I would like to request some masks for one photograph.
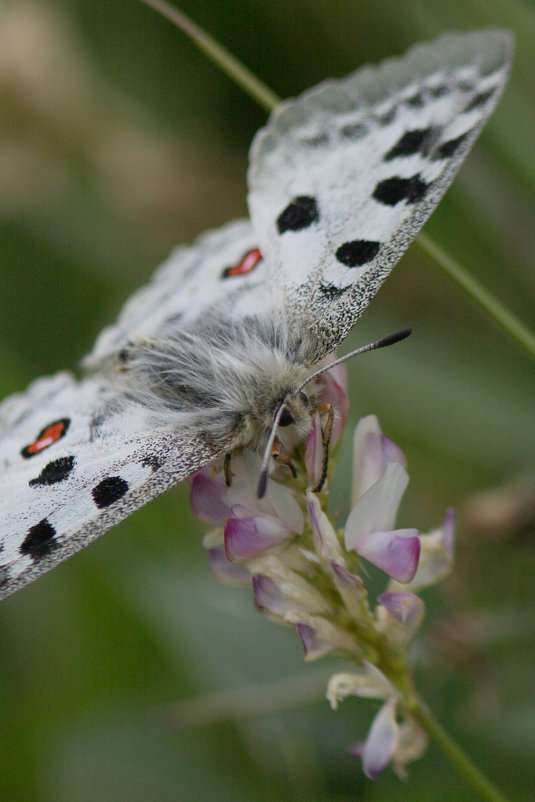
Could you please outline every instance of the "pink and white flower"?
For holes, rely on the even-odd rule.
[[[346,673],[334,675],[328,683],[327,697],[333,709],[337,708],[339,702],[351,695],[382,700],[383,704],[374,718],[365,741],[350,747],[350,752],[353,756],[361,758],[364,773],[371,779],[376,779],[388,765],[392,764],[394,769],[400,776],[404,776],[406,764],[418,758],[423,752],[427,744],[427,737],[413,718],[403,713],[402,708],[403,702],[401,694],[378,668],[364,661],[362,672],[353,674]]]
[[[361,757],[364,773],[373,780],[390,764],[401,777],[407,764],[421,755],[426,745],[426,735],[407,711],[403,694],[397,684],[408,644],[421,626],[426,606],[415,592],[443,578],[453,565],[454,513],[449,512],[441,528],[422,536],[415,528],[395,528],[398,507],[408,483],[405,457],[399,448],[382,433],[375,415],[362,419],[354,432],[353,505],[343,532],[335,530],[327,512],[328,489],[313,493],[324,472],[323,420],[317,411],[299,464],[305,468],[285,487],[287,468],[274,471],[280,481],[268,480],[265,496],[259,500],[257,492],[261,458],[248,450],[232,458],[232,483],[228,487],[222,471],[206,467],[192,479],[191,506],[198,518],[216,527],[204,538],[212,569],[219,579],[236,584],[251,584],[258,609],[271,620],[295,626],[308,661],[335,653],[361,667],[359,672],[335,674],[330,680],[327,694],[333,708],[349,695],[379,700],[381,705],[372,722],[365,741],[350,748],[351,754]],[[319,402],[332,404],[336,412],[330,441],[332,446],[339,437],[348,409],[343,366],[339,365],[320,377],[323,387]],[[389,574],[390,580],[385,591],[371,605],[360,568],[362,557]]]
[[[355,503],[347,521],[345,531],[345,546],[348,551],[353,550],[388,574],[399,582],[406,583],[411,581],[417,570],[420,552],[420,540],[416,529],[393,529],[400,501],[408,483],[408,475],[404,466],[404,456],[395,444],[383,435],[375,416],[369,416],[360,421],[355,432],[354,445],[353,495]]]

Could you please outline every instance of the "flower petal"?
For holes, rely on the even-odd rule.
[[[336,647],[334,645],[324,641],[316,635],[316,630],[312,627],[303,623],[297,623],[296,626],[297,631],[303,645],[305,658],[308,661],[319,658],[333,651]]]
[[[200,520],[212,524],[223,525],[230,515],[230,508],[226,501],[226,493],[227,489],[223,478],[215,474],[213,479],[206,476],[204,472],[198,472],[192,479],[190,495],[190,504],[193,512]]]
[[[305,660],[311,661],[335,650],[351,654],[354,658],[361,659],[362,651],[355,639],[347,631],[332,623],[322,616],[312,615],[296,609],[287,612],[285,619],[287,623],[295,624],[304,646],[305,652]]]
[[[319,383],[323,386],[318,397],[318,405],[331,404],[334,411],[334,418],[330,441],[330,445],[334,446],[338,440],[347,420],[349,409],[349,397],[347,392],[346,379],[346,372],[344,364],[338,364],[328,370],[319,377]],[[325,365],[336,360],[334,355],[329,355],[324,361]]]
[[[406,764],[415,760],[421,756],[427,747],[428,742],[428,738],[426,734],[412,717],[407,717],[400,725],[398,741],[392,762],[394,770],[401,779],[405,778],[407,773],[405,769]]]
[[[417,530],[413,529],[385,532],[375,532],[366,537],[359,540],[357,551],[359,555],[363,557],[393,578],[402,583],[408,583],[413,577],[417,569],[420,551],[420,542]]]
[[[392,698],[385,703],[375,717],[370,728],[362,754],[362,762],[364,773],[371,779],[376,779],[389,763],[394,755],[399,737],[399,726],[395,719],[396,699]]]
[[[420,626],[424,615],[425,607],[424,603],[419,597],[414,594],[409,592],[400,591],[398,592],[385,592],[378,597],[379,602],[398,623],[402,625],[405,638],[405,640],[409,640],[416,632]]]
[[[343,566],[331,559],[330,566],[332,573],[332,579],[347,611],[354,622],[358,624],[362,623],[364,627],[368,627],[370,613],[367,600],[367,592],[364,587],[361,577],[352,573]]]
[[[417,571],[409,585],[404,585],[402,589],[417,592],[424,588],[435,584],[445,578],[451,571],[454,560],[454,535],[455,525],[454,512],[450,509],[441,528],[428,534],[420,535],[421,552]],[[393,591],[399,589],[395,582],[391,582],[388,589]]]
[[[332,676],[329,681],[326,695],[332,709],[337,709],[339,701],[343,701],[348,696],[352,695],[364,698],[375,698],[383,700],[394,696],[396,692],[393,686],[387,678],[378,668],[367,661],[363,661],[364,671],[355,674],[345,673],[339,673]]]
[[[357,575],[350,572],[344,567],[331,560],[330,564],[336,576],[347,586],[355,590],[361,591],[363,587],[362,579]]]
[[[304,517],[299,505],[288,488],[281,484],[270,479],[268,480],[266,493],[262,499],[258,499],[257,493],[261,462],[260,457],[255,453],[249,450],[245,450],[237,457],[233,457],[232,464],[233,481],[227,492],[229,506],[240,505],[262,513],[273,514],[286,523],[289,529],[296,533],[302,533],[304,524]]]
[[[307,504],[307,509],[313,532],[316,551],[323,557],[330,560],[334,560],[339,564],[343,564],[344,560],[342,550],[335,531],[330,521],[323,511],[318,496],[310,490],[307,490],[306,498]]]
[[[281,589],[273,580],[266,576],[260,575],[254,575],[252,582],[256,605],[262,611],[268,612],[275,616],[279,616],[284,617],[285,613],[292,609],[295,605],[293,601],[284,595]]]
[[[383,435],[376,416],[370,415],[360,420],[355,430],[353,442],[354,464],[353,468],[352,503],[355,504],[381,477],[390,463],[397,462],[406,467],[405,457],[397,445]]]
[[[393,529],[398,507],[409,480],[408,474],[400,463],[394,462],[388,465],[384,473],[379,480],[375,482],[357,502],[349,515],[345,531],[345,542],[347,550],[358,549],[359,542],[372,532],[383,531],[389,531]]]
[[[260,515],[255,517],[233,518],[229,519],[225,526],[225,552],[230,561],[242,561],[254,557],[292,537],[293,533],[274,515]]]
[[[307,440],[304,457],[308,483],[313,487],[317,486],[322,476],[324,459],[324,450],[320,416],[317,411],[313,414],[312,423],[312,427],[309,433]]]
[[[250,585],[251,581],[251,576],[248,570],[244,566],[228,561],[223,547],[209,549],[208,554],[210,567],[213,573],[218,580],[227,584],[244,585]]]
[[[330,599],[322,594],[315,586],[298,573],[288,567],[285,560],[286,552],[280,555],[268,553],[250,561],[248,567],[255,576],[268,578],[273,584],[272,592],[277,594],[278,598],[288,600],[284,610],[296,610],[308,613],[327,614],[332,615],[333,611]]]

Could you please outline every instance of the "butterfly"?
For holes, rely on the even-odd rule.
[[[512,57],[512,36],[498,29],[446,35],[375,66],[365,66],[346,78],[326,82],[277,107],[252,142],[248,177],[250,220],[238,220],[201,236],[192,247],[177,249],[156,272],[151,282],[128,301],[115,324],[102,331],[85,363],[81,381],[67,372],[34,381],[25,392],[8,397],[0,406],[0,598],[12,593],[82,548],[163,491],[198,470],[244,447],[262,449],[275,432],[283,444],[286,430],[302,437],[309,431],[316,390],[312,378],[326,358],[346,336],[447,189],[502,92]]]

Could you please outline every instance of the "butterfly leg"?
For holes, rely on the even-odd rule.
[[[280,449],[281,445],[280,441],[276,438],[273,444],[271,456],[278,463],[284,465],[288,467],[292,474],[293,478],[297,477],[296,469],[290,457],[281,454]]]
[[[230,487],[232,482],[231,459],[231,453],[226,453],[224,458],[224,462],[223,466],[224,470],[225,482],[227,487]]]
[[[327,415],[327,419],[325,425],[322,429],[323,461],[321,476],[319,481],[312,491],[316,493],[321,490],[325,482],[327,475],[329,451],[329,446],[331,437],[334,418],[334,410],[331,404],[324,404],[315,410],[321,415]]]

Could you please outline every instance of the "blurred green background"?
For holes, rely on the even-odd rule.
[[[91,547],[0,605],[0,798],[60,802],[174,800],[470,800],[475,797],[432,746],[404,784],[389,771],[373,784],[344,749],[364,736],[375,709],[371,702],[348,701],[334,714],[323,697],[326,676],[341,667],[337,661],[303,665],[298,637],[255,614],[250,592],[221,586],[211,577],[201,544],[203,529],[190,515],[185,485],[155,501]],[[174,245],[244,213],[248,142],[266,115],[201,56],[179,31],[135,0],[2,0],[0,10],[0,387],[3,395],[21,389],[37,375],[75,367],[99,331]],[[410,324],[415,334],[403,345],[349,364],[353,420],[372,411],[408,456],[411,483],[403,505],[401,524],[430,529],[452,503],[460,520],[455,576],[426,597],[429,615],[417,648],[419,687],[441,721],[514,800],[533,800],[535,725],[533,577],[535,570],[535,440],[533,363],[477,312],[414,246],[406,255],[344,347],[348,349]],[[535,162],[535,11],[529,0],[261,0],[186,0],[180,5],[283,96],[291,96],[329,76],[338,76],[451,28],[506,26],[517,34],[517,56],[506,94],[454,185],[425,229],[530,324],[534,326]],[[336,491],[345,496],[343,475]]]

